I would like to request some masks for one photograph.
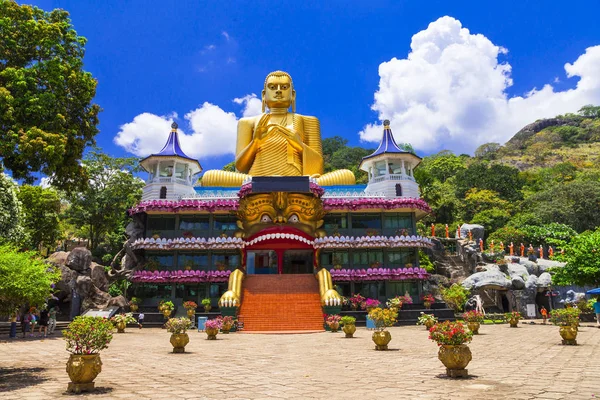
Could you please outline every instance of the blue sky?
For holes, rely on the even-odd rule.
[[[260,96],[265,75],[272,70],[285,70],[292,75],[297,93],[297,112],[320,118],[323,137],[342,135],[354,145],[376,147],[383,118],[390,118],[396,139],[413,143],[421,156],[447,148],[460,152],[472,152],[477,145],[492,141],[504,142],[524,125],[539,118],[577,110],[582,105],[600,101],[600,51],[599,2],[519,1],[494,2],[404,1],[130,1],[52,0],[28,2],[44,9],[63,8],[70,12],[77,33],[88,38],[84,67],[98,79],[96,102],[103,108],[97,143],[107,153],[119,156],[159,151],[167,137],[169,121],[174,117],[181,127],[182,145],[187,153],[200,159],[204,169],[218,168],[232,160],[236,118],[256,112],[258,100],[239,100],[254,93]]]

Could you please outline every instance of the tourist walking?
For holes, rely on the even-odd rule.
[[[143,325],[144,317],[145,317],[143,313],[144,312],[140,312],[138,316],[138,323],[139,329],[142,329]]]
[[[546,320],[547,320],[548,313],[545,307],[543,306],[542,305],[540,312],[542,316],[543,322],[543,324],[546,324]]]
[[[39,325],[39,336],[41,336],[43,330],[44,334],[44,338],[47,337],[47,332],[49,317],[49,313],[47,309],[46,308],[40,312]]]
[[[29,312],[25,312],[21,317],[21,326],[23,337],[24,339],[29,331],[30,327],[30,314]]]
[[[50,308],[49,313],[48,333],[49,335],[53,334],[56,327],[57,309],[57,308],[58,307],[54,306]]]
[[[594,304],[594,311],[596,315],[597,323],[598,328],[600,328],[600,296],[597,296],[596,302]]]

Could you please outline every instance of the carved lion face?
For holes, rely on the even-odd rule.
[[[313,237],[322,236],[322,231],[318,230],[323,224],[323,217],[324,213],[321,200],[311,194],[289,193],[281,192],[248,195],[242,199],[237,212],[239,228],[243,231],[243,237],[249,237],[266,228],[277,226],[288,226],[296,228]]]

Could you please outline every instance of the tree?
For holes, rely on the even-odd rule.
[[[41,243],[51,247],[59,238],[61,233],[59,216],[61,209],[61,200],[57,192],[51,188],[43,188],[39,186],[23,185],[19,189],[18,197],[23,206],[24,216],[23,226],[27,235],[28,246],[32,249],[38,249]]]
[[[222,169],[224,171],[234,172],[236,171],[235,164],[235,160],[225,165]]]
[[[52,285],[58,281],[61,275],[59,270],[36,257],[35,252],[20,252],[14,247],[5,244],[0,246],[0,315],[6,315],[14,311],[16,308],[26,304],[40,306],[51,297],[52,291]]]
[[[464,198],[468,190],[474,188],[485,189],[497,192],[500,198],[511,201],[522,199],[522,194],[520,190],[524,184],[517,168],[512,167],[500,164],[489,164],[489,162],[484,161],[473,163],[467,168],[457,173],[456,178],[456,195],[460,198]]]
[[[70,207],[67,211],[67,216],[71,223],[82,228],[80,234],[90,241],[90,250],[95,251],[102,240],[106,239],[109,234],[115,232],[123,232],[128,220],[127,210],[140,200],[144,183],[141,179],[135,177],[133,173],[137,171],[138,160],[134,158],[113,158],[105,154],[94,151],[89,154],[83,162],[83,166],[90,179],[88,186],[84,191],[74,192],[68,196]]]
[[[467,221],[471,220],[475,214],[480,213],[493,208],[500,209],[510,216],[508,210],[510,206],[509,202],[500,198],[497,193],[491,190],[484,189],[472,188],[467,191],[464,201],[462,204],[463,214],[463,219]]]
[[[496,159],[498,150],[500,150],[501,146],[499,143],[487,143],[481,145],[476,149],[474,154],[476,158],[487,160],[492,160]]]
[[[18,198],[18,187],[14,181],[6,174],[0,172],[0,242],[7,241],[14,244],[19,243],[24,239],[24,230],[22,226],[24,217],[22,211],[22,205]]]
[[[418,169],[415,170],[415,176],[418,182],[419,178],[418,174],[430,174],[435,179],[443,183],[444,182],[451,177],[455,176],[458,172],[465,169],[465,158],[458,156],[447,150],[444,150],[434,155],[426,157],[423,159]]]
[[[574,238],[565,248],[565,253],[556,257],[561,261],[567,262],[564,267],[558,267],[553,269],[552,283],[556,285],[576,285],[580,286],[591,285],[596,287],[600,286],[600,228],[595,231],[583,233]]]
[[[591,117],[600,117],[600,106],[595,106],[590,104],[582,107],[578,112],[579,115]]]
[[[347,146],[348,140],[340,136],[334,136],[330,138],[326,138],[322,140],[322,150],[325,162],[328,162],[333,154],[337,151]]]
[[[341,169],[349,169],[354,173],[357,183],[366,183],[368,179],[367,173],[359,169],[358,167],[363,157],[371,154],[374,150],[357,147],[351,147],[345,146],[338,149],[332,154],[328,162],[325,161],[324,172],[328,172]]]
[[[35,180],[32,173],[40,171],[52,178],[54,186],[69,190],[87,183],[80,162],[85,147],[94,143],[94,138],[97,133],[99,106],[92,103],[97,83],[90,73],[83,71],[83,61],[86,39],[78,35],[71,24],[68,12],[58,9],[48,12],[26,5],[19,5],[13,1],[0,1],[0,158],[15,179],[31,183]]]

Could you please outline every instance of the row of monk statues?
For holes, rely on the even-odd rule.
[[[208,170],[202,178],[202,186],[239,187],[250,176],[308,176],[315,179],[320,186],[343,185],[355,185],[355,175],[349,170],[340,170],[324,173],[324,167],[319,120],[315,117],[300,115],[295,112],[296,93],[291,76],[284,71],[274,71],[266,77],[262,94],[262,113],[256,117],[241,118],[238,123],[235,165],[237,171]]]

